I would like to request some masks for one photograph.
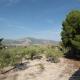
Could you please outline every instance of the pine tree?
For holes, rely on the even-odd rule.
[[[62,26],[63,26],[61,35],[62,37],[62,41],[65,47],[68,48],[69,48],[70,52],[73,53],[73,56],[78,55],[80,55],[80,11],[76,10],[72,11],[67,15],[65,20],[62,24]]]

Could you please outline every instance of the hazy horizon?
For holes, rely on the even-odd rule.
[[[17,39],[26,37],[30,37],[50,40],[60,41],[61,39],[60,34],[62,26],[62,23],[66,16],[70,11],[78,9],[79,11],[80,9],[80,1],[78,0],[60,0],[62,1],[56,0],[0,0],[0,37],[6,38],[9,39]]]
[[[56,41],[60,42],[62,40],[58,40],[48,39],[43,38],[31,37],[26,37],[16,38],[12,39],[14,38],[3,38],[2,36],[3,40],[18,40],[31,38],[36,39],[43,40],[47,40]]]

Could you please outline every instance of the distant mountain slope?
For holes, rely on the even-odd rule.
[[[17,45],[15,46],[19,45],[23,45],[34,44],[51,44],[58,45],[60,43],[58,41],[48,40],[42,39],[38,39],[30,37],[25,37],[27,38],[17,39],[18,40],[5,39],[3,40],[3,44],[8,45]]]

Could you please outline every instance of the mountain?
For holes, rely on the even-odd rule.
[[[40,39],[29,37],[25,37],[27,38],[17,39],[18,40],[5,39],[3,40],[3,44],[7,45],[18,46],[24,46],[32,44],[49,44],[58,45],[60,43],[57,41],[50,40]]]

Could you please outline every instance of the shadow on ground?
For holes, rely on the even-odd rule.
[[[65,53],[64,52],[64,57],[70,59],[78,61],[80,61],[80,54],[78,54],[74,55],[76,54],[70,51],[69,51]]]
[[[80,80],[80,69],[74,73],[70,78],[69,80]]]
[[[1,74],[5,74],[13,70],[15,71],[19,71],[27,69],[29,66],[26,64],[29,64],[29,62],[25,62],[23,63],[15,64],[14,67],[13,67],[10,69],[2,72]]]

